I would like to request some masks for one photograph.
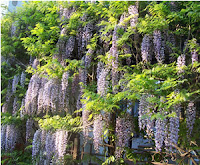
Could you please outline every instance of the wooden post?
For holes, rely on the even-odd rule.
[[[73,154],[73,158],[74,160],[77,159],[78,147],[78,138],[76,136],[74,139],[74,145]]]

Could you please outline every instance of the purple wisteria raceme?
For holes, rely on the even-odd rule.
[[[186,64],[186,62],[185,55],[183,54],[177,58],[177,62],[178,72],[179,74],[184,73],[184,69],[183,68]]]
[[[94,148],[96,152],[99,152],[100,146],[101,143],[102,145],[102,140],[103,136],[102,138],[103,132],[103,119],[101,115],[96,115],[95,120],[94,118],[94,123],[93,128],[94,126],[93,131],[93,138]]]
[[[92,60],[92,56],[94,52],[94,50],[90,49],[89,48],[87,52],[84,60],[86,61],[84,61],[85,65],[85,67],[87,70],[90,66]]]
[[[146,126],[146,132],[149,137],[152,137],[153,135],[154,124],[154,120],[151,120],[152,112],[154,108],[154,105],[148,102],[147,100],[149,97],[153,97],[153,95],[148,95],[146,94],[142,96],[139,104],[139,109],[138,114],[139,114],[138,118],[139,122],[139,126],[140,130],[145,128]],[[149,116],[147,118],[143,118],[145,114]]]
[[[97,65],[97,71],[96,69],[97,76],[97,80],[98,80],[102,70],[103,70],[104,66],[104,65],[100,60]]]
[[[134,5],[132,5],[128,7],[128,11],[129,15],[130,15],[134,16],[130,19],[130,23],[131,27],[136,27],[136,25],[138,21],[139,13],[138,12],[138,8]]]
[[[23,98],[21,103],[20,112],[20,117],[23,118],[25,113],[25,99]]]
[[[6,144],[6,135],[7,125],[1,125],[1,150],[5,150]]]
[[[40,63],[38,59],[36,59],[38,58],[34,59],[32,66],[33,69],[37,69],[37,68]]]
[[[45,146],[46,158],[46,164],[50,164],[51,160],[52,160],[55,153],[55,137],[56,133],[53,133],[49,131],[46,136]]]
[[[119,79],[118,66],[119,65],[118,62],[118,58],[117,43],[117,29],[118,27],[116,26],[113,33],[112,44],[112,48],[111,46],[110,52],[112,59],[112,82],[113,92],[116,93],[117,91],[114,86],[118,84]]]
[[[109,75],[109,70],[107,68],[103,68],[105,69],[102,69],[98,79],[97,80],[97,91],[101,96],[105,96],[107,94],[109,82],[107,79],[108,73]]]
[[[26,114],[30,115],[34,115],[37,111],[38,94],[40,88],[41,80],[41,79],[38,74],[34,74],[30,80],[28,87],[28,89],[26,93],[25,100],[25,108]]]
[[[37,130],[34,135],[32,145],[32,159],[34,160],[39,156],[41,147],[41,135],[42,131],[41,130]]]
[[[25,85],[26,75],[23,71],[21,74],[20,81],[20,85],[24,88]]]
[[[147,96],[145,95],[143,95],[140,100],[139,104],[138,117],[138,121],[140,130],[145,129],[147,123],[147,119],[142,117],[145,115],[146,115],[147,105],[148,107],[148,102],[146,100]]]
[[[26,142],[28,142],[28,140],[32,139],[32,138],[33,134],[32,136],[33,126],[34,120],[32,119],[28,119],[26,123]]]
[[[92,22],[90,22],[85,26],[84,27],[82,33],[82,49],[85,49],[88,44],[88,43],[90,40],[93,34],[92,33],[92,32],[94,28],[94,24],[93,26]]]
[[[62,162],[64,158],[64,156],[66,152],[66,148],[68,141],[68,132],[64,130],[57,130],[55,134],[55,144],[56,156],[57,160]]]
[[[178,136],[179,128],[179,118],[181,110],[181,106],[179,104],[174,106],[173,111],[176,113],[176,117],[171,117],[169,118],[169,122],[167,126],[168,127],[168,131],[166,131],[166,135],[165,142],[166,150],[171,151],[169,152],[174,152],[173,147],[174,149],[174,144],[176,145],[178,144],[178,140],[179,134]]]
[[[11,37],[15,36],[16,34],[17,26],[15,25],[16,23],[16,21],[12,23],[11,28]]]
[[[163,146],[166,134],[165,132],[167,119],[161,120],[162,119],[157,119],[155,123],[155,129],[156,127],[155,136],[155,141],[156,151],[158,152],[162,150],[162,146]]]
[[[55,112],[58,106],[59,103],[59,106],[63,106],[62,101],[64,101],[60,99],[59,96],[64,91],[60,92],[60,83],[58,79],[51,79],[44,85],[43,96],[43,107],[45,108],[43,108],[46,112],[51,111],[53,113]],[[60,101],[60,103],[57,102]]]
[[[194,64],[194,62],[198,62],[198,52],[195,50],[194,49],[191,53],[192,59],[192,64]]]
[[[127,25],[128,23],[124,21],[128,16],[128,15],[129,14],[124,12],[120,17],[119,23],[118,26],[123,29],[125,30],[127,27]]]
[[[20,107],[20,103],[19,105],[18,99],[19,98],[15,97],[13,103],[13,110],[12,114],[15,115],[19,109]]]
[[[149,62],[150,63],[152,59],[151,50],[151,39],[150,35],[146,34],[145,35],[143,38],[142,42],[141,47],[142,61],[146,63],[147,62]]]
[[[38,92],[38,96],[37,107],[38,105],[37,115],[42,114],[40,113],[44,112],[45,109],[44,104],[46,98],[44,98],[46,97],[42,95],[45,95],[45,90],[44,89],[45,85],[48,81],[48,79],[43,77],[42,76],[41,81],[40,88]]]
[[[154,47],[156,58],[159,64],[163,64],[165,59],[165,54],[164,50],[165,48],[165,44],[163,40],[162,42],[162,38],[160,30],[155,30],[153,33],[153,39]]]
[[[15,125],[11,124],[12,125],[7,125],[6,129],[5,144],[5,151],[9,152],[14,150],[15,147],[17,142],[19,139],[19,135],[20,131],[18,129]]]
[[[188,129],[187,132],[188,136],[190,136],[193,130],[193,126],[195,122],[196,113],[196,109],[195,105],[193,101],[190,101],[187,107],[186,112],[186,124]]]
[[[116,122],[116,137],[117,137],[116,141],[116,145],[115,156],[117,159],[121,157],[125,146],[128,144],[131,134],[133,127],[132,122],[130,118],[125,118],[117,117]]]
[[[62,59],[63,61],[67,59],[71,58],[73,50],[74,50],[75,41],[75,37],[73,36],[71,36],[68,40],[66,44],[66,50],[65,51],[67,52],[62,54]]]
[[[15,93],[16,91],[17,86],[19,82],[19,76],[17,75],[15,75],[13,79],[12,86],[12,93]]]

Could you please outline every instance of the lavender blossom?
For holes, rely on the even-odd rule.
[[[33,127],[32,129],[34,121],[33,119],[28,119],[26,123],[26,141],[27,143],[30,138],[31,140],[33,135],[32,134],[33,129],[32,131]]]
[[[5,150],[6,144],[6,135],[7,125],[1,125],[1,150]]]
[[[108,82],[107,78],[109,71],[109,70],[105,68],[106,69],[102,69],[102,70],[97,81],[97,91],[101,96],[105,96],[106,95],[108,90],[108,86],[109,82]]]
[[[155,141],[156,151],[158,152],[162,150],[162,146],[163,146],[166,134],[165,135],[166,124],[167,120],[166,119],[162,120],[161,119],[157,119],[155,123],[155,129],[156,127],[155,136]]]
[[[140,130],[144,129],[142,130],[144,130],[147,124],[147,119],[142,117],[145,115],[146,115],[147,111],[146,113],[147,110],[148,102],[146,101],[147,97],[146,95],[143,95],[140,100],[139,104],[138,117],[138,121]]]
[[[55,153],[55,135],[57,134],[53,133],[52,133],[49,131],[46,136],[45,146],[46,156],[46,162],[47,160],[46,164],[50,164],[51,160],[52,160]]]
[[[198,52],[195,50],[194,49],[191,53],[192,57],[192,64],[195,64],[193,63],[198,62]]]
[[[64,55],[63,53],[62,59],[63,61],[67,59],[71,58],[73,50],[74,50],[75,41],[75,37],[73,36],[71,36],[68,40],[66,44],[66,51],[65,49],[66,53]]]
[[[124,147],[128,144],[130,137],[130,135],[132,131],[133,127],[131,120],[128,118],[129,119],[118,117],[117,116],[116,123],[116,137],[117,135],[116,146],[115,157],[118,158],[120,158],[122,155],[122,151],[123,153]]]
[[[34,59],[32,66],[33,69],[37,69],[37,68],[40,63],[38,59],[36,59],[38,58]]]
[[[103,119],[101,115],[97,115],[94,120],[93,132],[94,140],[93,138],[94,148],[96,152],[99,152],[100,146],[101,142],[102,143],[103,127]]]
[[[117,91],[114,86],[117,85],[119,80],[118,67],[119,63],[118,65],[118,59],[117,44],[117,26],[116,26],[113,33],[112,44],[111,50],[110,51],[112,58],[112,82],[113,92],[116,93]]]
[[[20,84],[24,89],[25,83],[26,75],[23,71],[21,74],[20,83]]]
[[[97,72],[96,70],[97,76],[97,80],[98,80],[101,72],[104,67],[104,65],[100,60],[97,65]]]
[[[168,126],[168,132],[166,132],[166,136],[167,135],[165,139],[165,142],[166,150],[169,150],[170,152],[174,152],[173,147],[174,149],[174,144],[177,145],[178,141],[179,123],[179,118],[181,110],[181,106],[179,105],[175,105],[173,109],[176,113],[176,117],[171,117],[169,118],[169,122],[167,128]]]
[[[15,93],[16,91],[17,86],[19,82],[19,76],[17,75],[15,75],[13,79],[12,86],[12,92]]]
[[[11,124],[12,125],[7,125],[6,130],[6,139],[5,150],[8,152],[13,151],[19,138],[19,131],[15,125]]]
[[[56,157],[59,158],[57,159],[62,161],[64,158],[64,156],[66,152],[66,147],[68,140],[68,132],[64,130],[57,130],[56,132],[55,143]]]
[[[16,96],[14,99],[13,106],[13,110],[12,114],[15,115],[19,109],[20,107],[19,103],[18,102],[18,98]]]
[[[42,131],[41,130],[37,130],[34,135],[32,145],[32,159],[35,160],[38,156],[40,152],[41,146],[41,135]]]
[[[162,42],[162,38],[161,33],[159,30],[155,30],[153,34],[153,38],[154,48],[156,56],[156,58],[159,64],[160,64],[164,63],[165,57],[165,52],[164,54],[165,45],[163,40]]]
[[[142,61],[146,63],[147,62],[151,62],[152,58],[151,51],[151,41],[150,43],[151,39],[150,35],[148,35],[146,34],[143,38],[142,42],[141,47]]]
[[[37,112],[37,108],[38,94],[40,87],[41,82],[41,78],[37,75],[39,74],[34,74],[31,79],[29,83],[27,92],[25,98],[25,108],[26,114],[31,115],[35,114]]]
[[[184,68],[186,61],[185,56],[183,53],[182,55],[178,57],[177,62],[178,72],[179,74],[184,73],[184,71],[183,66]]]
[[[186,122],[188,130],[187,129],[188,136],[190,136],[192,132],[195,121],[196,113],[196,109],[195,105],[193,101],[190,101],[187,108],[186,113]]]
[[[136,25],[138,21],[139,13],[138,12],[138,8],[136,6],[132,5],[128,7],[128,12],[131,16],[132,15],[134,16],[130,19],[130,23],[131,27],[136,27]]]

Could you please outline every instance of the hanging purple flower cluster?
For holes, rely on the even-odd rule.
[[[178,72],[180,74],[184,72],[183,66],[184,67],[186,63],[185,55],[183,54],[177,58],[177,62]]]
[[[181,110],[181,106],[179,104],[174,106],[173,111],[176,112],[176,116],[174,117],[170,117],[168,120],[168,122],[166,126],[165,135],[166,135],[165,138],[165,142],[164,140],[165,145],[165,149],[168,151],[173,152],[174,150],[174,143],[176,146],[178,142],[179,124],[179,118]]]
[[[109,75],[109,70],[106,68],[105,68],[101,70],[99,77],[97,80],[97,91],[101,96],[105,96],[107,94],[109,82],[107,79],[108,73]]]
[[[67,112],[68,110],[69,112],[69,79],[68,81],[70,74],[69,76],[69,72],[64,72],[66,73],[63,73],[61,82],[60,93],[57,94],[59,95],[59,100],[56,100],[60,105],[58,108],[61,112],[63,110]],[[54,89],[56,93],[56,90],[58,91],[59,86],[57,86],[56,85],[55,89]],[[56,89],[56,86],[58,88]],[[56,97],[54,98],[56,99]]]
[[[63,53],[62,60],[63,61],[67,59],[70,59],[73,51],[74,49],[75,41],[75,37],[73,36],[71,36],[68,40],[65,47],[66,47],[65,53],[66,52],[64,55]]]
[[[198,53],[196,49],[193,49],[191,52],[192,64],[194,64],[194,62],[198,62]],[[197,44],[195,40],[194,43],[195,44]]]
[[[119,79],[118,66],[119,65],[118,62],[118,58],[117,43],[117,29],[118,27],[116,26],[113,33],[112,44],[112,48],[111,46],[110,52],[112,60],[112,72],[111,70],[112,76],[112,82],[113,92],[116,93],[117,91],[114,86],[118,84]]]
[[[82,33],[82,49],[84,50],[88,44],[88,43],[90,40],[93,34],[92,32],[94,28],[94,26],[92,22],[90,22],[85,25],[87,26],[84,26]]]
[[[21,74],[20,81],[21,88],[22,86],[24,88],[25,85],[26,75],[23,71]]]
[[[38,69],[37,68],[40,63],[39,60],[37,58],[35,59],[34,60],[32,64],[32,68],[34,69]]]
[[[12,93],[15,93],[16,91],[17,86],[19,82],[19,76],[17,75],[15,75],[13,79],[12,86]]]
[[[16,144],[20,138],[20,131],[14,124],[10,124],[8,125],[2,125],[1,132],[1,149],[6,150],[4,151],[9,152],[13,151],[16,145]]]
[[[144,95],[143,95],[140,100],[139,104],[138,117],[138,121],[140,130],[144,129],[142,130],[144,130],[146,126],[147,122],[146,118],[143,118],[144,114],[145,116],[147,112],[146,111],[147,105],[148,107],[148,102],[146,101],[146,97],[148,96]]]
[[[13,110],[12,114],[15,115],[19,109],[20,107],[20,103],[19,105],[18,99],[19,98],[15,97],[13,103]]]
[[[38,74],[34,74],[31,79],[28,88],[25,98],[25,114],[32,115],[36,114],[38,115],[45,112],[50,112],[50,111],[54,114],[59,112],[68,111],[70,110],[69,105],[69,83],[68,81],[69,77],[69,73],[65,72],[62,77],[61,83],[59,79],[55,78],[48,80],[47,78],[41,77],[40,78]]]
[[[93,130],[93,136],[94,138],[93,137],[94,148],[96,152],[99,152],[100,144],[102,144],[103,128],[103,119],[101,115],[96,115],[96,118],[95,116],[93,127],[94,127]]]
[[[158,152],[162,150],[162,146],[163,146],[166,135],[165,131],[166,127],[166,123],[167,121],[166,119],[162,120],[161,119],[157,119],[155,123],[155,130],[156,128],[155,135],[155,141],[156,151]]]
[[[148,136],[151,137],[153,136],[154,120],[151,120],[152,112],[150,112],[154,109],[154,105],[148,102],[147,99],[150,97],[154,97],[150,95],[143,95],[141,98],[139,105],[139,109],[138,114],[139,114],[138,118],[139,122],[139,126],[140,130],[145,128],[146,126],[146,131]],[[143,115],[147,115],[150,117],[146,118],[142,118],[145,116]]]
[[[196,108],[194,102],[192,101],[190,101],[187,107],[186,112],[186,122],[188,130],[187,129],[188,136],[190,136],[192,132],[194,123],[195,123],[196,112]]]
[[[116,137],[117,137],[116,141],[116,145],[115,156],[116,158],[120,158],[122,155],[122,151],[123,153],[124,148],[128,143],[130,139],[132,130],[133,129],[133,125],[131,120],[129,119],[131,118],[124,118],[126,117],[120,118],[122,117],[117,117],[116,120],[116,130],[115,128],[116,133]]]
[[[33,161],[37,164],[48,164],[52,163],[57,164],[63,164],[64,156],[66,152],[66,148],[68,141],[68,132],[64,130],[56,130],[56,132],[54,133],[50,131],[48,132],[39,129],[35,132],[32,145],[33,145],[32,150],[32,157]]]
[[[141,47],[142,61],[146,63],[147,62],[151,62],[152,58],[151,51],[151,39],[150,35],[146,34],[145,35],[143,38],[142,42]]]
[[[156,58],[158,62],[158,63],[163,64],[165,59],[165,53],[164,51],[165,47],[165,43],[166,42],[162,41],[161,31],[159,30],[155,30],[153,33],[153,39],[154,47]]]
[[[28,88],[25,98],[25,108],[26,114],[32,115],[36,113],[34,112],[37,112],[37,106],[38,92],[40,88],[41,78],[37,75],[39,74],[34,74],[30,80],[28,87]]]
[[[26,141],[27,143],[29,139],[32,139],[32,135],[34,120],[32,119],[28,119],[26,123]]]
[[[136,6],[132,5],[131,4],[128,8],[128,11],[129,15],[133,15],[133,18],[130,19],[130,23],[131,27],[136,27],[136,25],[138,21],[139,13],[138,12],[138,8]]]

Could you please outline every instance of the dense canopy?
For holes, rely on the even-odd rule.
[[[42,165],[57,164],[76,164],[80,163],[91,164],[125,164],[129,162],[141,162],[148,164],[157,162],[180,163],[191,161],[195,164],[199,164],[200,128],[200,101],[199,97],[200,89],[200,65],[199,61],[200,45],[200,2],[166,1],[153,2],[137,1],[93,1],[89,2],[81,1],[66,2],[62,1],[31,1],[23,3],[23,7],[18,8],[15,12],[9,12],[4,15],[1,22],[1,93],[2,99],[1,110],[1,140],[2,162],[10,164],[35,164]],[[141,149],[133,147],[138,139],[147,140],[151,148]]]

